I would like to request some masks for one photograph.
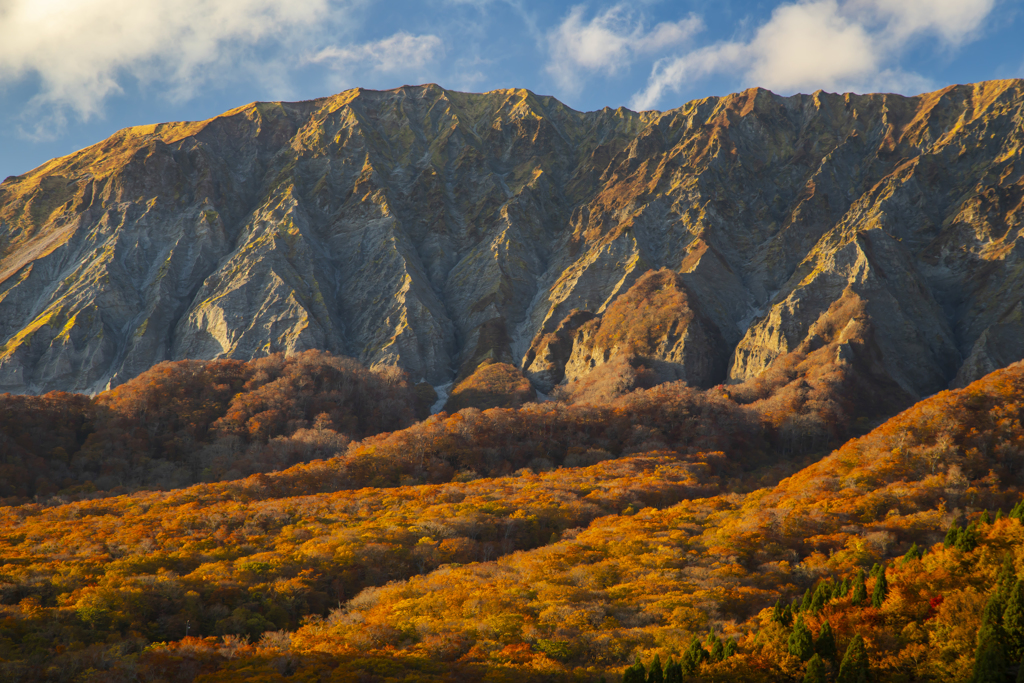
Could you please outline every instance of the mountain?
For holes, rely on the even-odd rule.
[[[35,393],[56,389],[93,392],[122,383],[163,360],[255,357],[317,348],[354,357],[368,366],[398,364],[416,381],[485,387],[513,385],[517,403],[615,363],[645,367],[654,381],[681,380],[700,388],[759,376],[773,367],[813,357],[815,365],[861,374],[905,405],[1024,357],[1024,287],[1021,228],[1024,211],[1024,80],[1010,80],[951,87],[915,97],[818,93],[783,98],[761,89],[699,100],[664,113],[608,109],[584,114],[522,89],[468,95],[430,85],[379,92],[357,89],[306,103],[252,103],[207,121],[136,127],[0,184],[0,392]],[[494,363],[517,367],[534,385],[525,388],[505,371],[474,379],[474,373]]]

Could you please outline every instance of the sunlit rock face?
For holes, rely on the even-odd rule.
[[[871,329],[835,355],[838,364],[868,342],[878,365],[909,394],[919,396],[968,381],[1024,356],[1024,247],[1020,236],[1024,203],[1024,80],[957,86],[917,97],[815,94],[784,98],[760,89],[700,100],[664,113],[606,109],[585,114],[521,89],[466,95],[431,85],[382,92],[355,90],[309,102],[250,104],[208,121],[138,127],[0,184],[0,392],[95,391],[124,381],[163,359],[249,357],[318,347],[374,364],[396,364],[436,386],[467,377],[483,363],[516,365],[544,393],[619,355],[640,358],[663,380],[682,379],[698,387],[756,376],[793,349],[813,347],[814,324],[852,298]]]

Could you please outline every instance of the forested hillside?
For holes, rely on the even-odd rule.
[[[57,494],[73,497],[94,492],[121,492],[143,488],[175,488],[199,482],[238,478],[257,472],[273,471],[340,451],[353,439],[406,427],[425,415],[434,391],[424,399],[402,373],[394,367],[371,371],[349,359],[311,351],[285,358],[283,353],[245,363],[231,360],[162,362],[128,383],[89,399],[81,395],[56,392],[40,396],[0,394],[0,500],[14,502]]]
[[[66,420],[46,438],[7,433],[13,424],[33,434],[29,419],[9,413],[6,439],[27,451],[64,448],[71,464],[88,448],[140,450],[153,462],[174,464],[182,443],[209,446],[236,439],[254,454],[308,432],[331,444],[331,457],[243,477],[237,474],[169,491],[138,489],[130,495],[79,491],[0,508],[0,679],[15,681],[508,681],[855,680],[866,670],[875,680],[1012,681],[1024,650],[1024,529],[1020,502],[1024,491],[1024,365],[1016,364],[961,389],[934,395],[820,458],[833,436],[801,444],[794,421],[840,425],[786,375],[702,392],[674,382],[625,392],[580,386],[562,401],[439,414],[414,424],[416,394],[397,373],[371,373],[326,355],[308,354],[244,364],[230,361],[169,364],[93,400],[68,395],[3,399],[28,415],[39,405]],[[132,434],[138,441],[123,443],[104,434]],[[353,384],[375,400],[353,400]],[[411,425],[388,433],[389,420]]]
[[[870,363],[853,362],[837,367],[821,361],[835,356],[839,343],[832,328],[821,328],[822,346],[812,351],[801,347],[781,358],[771,370],[745,382],[700,390],[680,380],[661,384],[652,363],[632,354],[604,364],[588,375],[558,388],[555,401],[538,402],[523,374],[508,364],[488,363],[458,385],[444,404],[449,411],[425,418],[439,397],[428,384],[412,385],[406,373],[391,365],[368,370],[351,359],[316,351],[244,362],[229,360],[164,362],[126,383],[90,398],[56,391],[42,396],[0,394],[0,500],[9,503],[78,499],[142,490],[167,490],[201,482],[227,481],[318,459],[328,463],[272,476],[273,486],[295,493],[398,484],[446,482],[457,476],[503,476],[526,466],[535,469],[592,464],[600,459],[656,450],[696,453],[721,450],[730,453],[723,471],[737,480],[764,476],[771,482],[908,404],[908,396],[876,373]]]

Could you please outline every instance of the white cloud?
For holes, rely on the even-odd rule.
[[[594,72],[612,75],[631,64],[636,57],[655,55],[681,46],[703,27],[701,20],[692,15],[677,22],[662,22],[648,30],[645,26],[642,17],[636,17],[625,3],[619,3],[588,21],[584,20],[585,10],[584,6],[574,6],[563,21],[548,37],[551,59],[548,69],[562,88],[577,93],[582,86],[580,72]]]
[[[902,71],[895,65],[901,52],[909,42],[927,36],[934,36],[945,46],[954,47],[975,38],[996,0],[860,0],[805,0],[777,7],[768,21],[757,29],[750,41],[725,41],[656,62],[645,88],[633,97],[631,106],[638,109],[655,108],[669,91],[678,92],[688,83],[713,73],[730,73],[738,75],[746,85],[757,85],[784,93],[822,89],[829,90],[921,92],[933,86],[927,78],[915,73]]]
[[[934,33],[951,45],[959,45],[976,36],[984,20],[995,6],[995,0],[900,0],[896,2],[889,0],[856,0],[848,4],[848,12],[873,12],[886,23],[886,29],[891,40],[903,40],[920,33]]]
[[[330,0],[0,0],[0,86],[34,76],[41,85],[28,110],[40,114],[46,123],[60,124],[71,111],[84,120],[101,113],[104,99],[120,91],[126,78],[165,87],[173,94],[187,97],[218,71],[217,66],[241,66],[251,74],[258,71],[253,50],[257,45],[295,45],[328,14]]]
[[[752,59],[747,75],[747,80],[785,91],[799,89],[813,84],[826,89],[835,88],[838,84],[857,81],[877,71],[880,54],[876,52],[874,42],[865,27],[839,14],[837,5],[833,0],[820,2],[783,6],[774,11],[771,21],[759,29],[747,49]]]
[[[330,64],[334,68],[346,70],[356,66],[365,66],[381,72],[392,73],[402,71],[420,71],[430,64],[444,57],[445,52],[443,41],[437,35],[425,35],[415,36],[402,31],[384,39],[359,45],[326,48],[315,55],[310,61]]]

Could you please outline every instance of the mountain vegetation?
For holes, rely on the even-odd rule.
[[[1024,503],[1024,364],[1016,364],[959,390],[940,392],[827,454],[773,458],[772,410],[757,411],[759,386],[734,385],[747,404],[727,398],[725,388],[700,391],[677,382],[637,389],[607,402],[549,402],[436,415],[408,427],[336,445],[337,455],[283,469],[160,491],[141,485],[131,494],[63,493],[0,509],[0,670],[5,680],[99,681],[366,680],[863,680],[1005,680],[1024,655],[1024,609]],[[231,437],[264,447],[308,430],[302,419],[334,415],[319,428],[345,440],[381,428],[370,400],[353,416],[344,401],[343,378],[414,414],[414,395],[400,374],[359,371],[343,359],[312,353],[245,364],[229,361],[166,364],[92,401],[77,396],[18,397],[56,415],[54,405],[67,405],[67,426],[25,444],[92,441],[107,427],[82,428],[106,407],[138,404],[150,411],[147,447],[173,463],[173,445],[188,434],[200,444]],[[306,418],[260,420],[275,382],[282,395],[280,412]],[[168,421],[159,395],[181,416],[203,414],[205,431]],[[145,392],[158,382],[179,382],[176,392]],[[325,377],[301,393],[313,367]]]
[[[0,395],[0,499],[12,504],[55,497],[64,500],[147,489],[173,489],[196,483],[238,479],[257,472],[278,472],[269,478],[278,489],[300,493],[408,483],[441,483],[459,476],[502,476],[527,466],[537,470],[591,464],[601,459],[665,449],[686,454],[719,451],[731,453],[722,473],[736,480],[782,472],[836,445],[906,402],[900,392],[872,401],[880,385],[855,365],[818,367],[819,358],[834,353],[834,342],[809,355],[799,350],[754,380],[701,391],[680,380],[661,384],[648,359],[632,355],[607,362],[585,378],[559,388],[557,401],[535,403],[536,392],[518,370],[507,364],[485,364],[455,387],[444,406],[453,412],[426,417],[433,392],[425,398],[395,365],[368,370],[352,360],[317,351],[274,355],[247,362],[229,360],[164,362],[122,385],[89,398],[78,394]],[[289,466],[316,460],[327,462],[285,471]]]
[[[343,450],[352,439],[409,426],[428,410],[402,372],[393,367],[370,371],[351,360],[312,350],[285,358],[282,353],[245,363],[231,360],[164,362],[127,383],[89,399],[81,395],[55,392],[40,396],[0,394],[0,497],[15,501],[56,494],[80,495],[98,491],[122,491],[143,488],[170,488],[276,470]]]

